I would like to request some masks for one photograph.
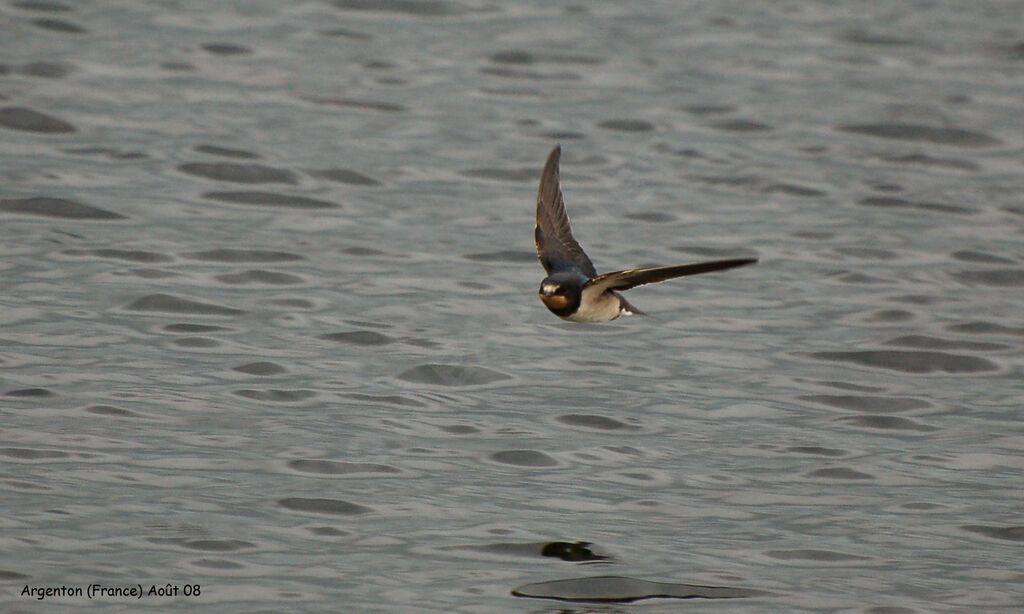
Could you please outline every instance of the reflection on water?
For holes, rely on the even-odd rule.
[[[0,67],[0,413],[1,505],[3,603],[24,609],[23,586],[201,583],[196,611],[322,611],[328,601],[355,611],[474,612],[560,607],[541,599],[643,601],[643,608],[675,613],[681,597],[729,597],[730,612],[1017,610],[1020,538],[1022,317],[1020,68],[1023,55],[1010,11],[957,2],[920,6],[719,3],[634,5],[614,1],[564,6],[436,1],[125,4],[5,2]],[[651,316],[589,327],[559,322],[535,298],[542,272],[533,250],[533,206],[542,158],[558,141],[565,147],[562,174],[574,186],[573,227],[600,269],[747,255],[761,258],[755,270],[634,290]],[[47,611],[80,605],[75,598],[51,598]],[[693,598],[687,609],[723,607]]]

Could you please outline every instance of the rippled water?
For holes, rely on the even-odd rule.
[[[1023,8],[1017,2],[849,3],[508,3],[431,0],[196,3],[9,0],[0,6],[0,316],[1,602],[7,611],[40,611],[24,587],[200,585],[199,596],[148,597],[146,603],[212,611],[549,612],[564,611],[851,612],[1016,611],[1023,600],[1024,324]],[[653,316],[591,326],[563,323],[546,311],[534,294],[543,274],[532,252],[533,201],[541,164],[555,142],[563,144],[563,187],[578,237],[600,269],[757,255],[757,266],[632,290],[628,298]],[[651,598],[638,606],[559,602],[607,596]],[[46,611],[78,611],[87,597],[50,597]],[[138,611],[129,598],[100,598],[110,611]],[[744,598],[676,600],[694,594]]]

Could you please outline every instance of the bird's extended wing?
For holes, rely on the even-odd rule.
[[[611,290],[625,290],[641,285],[659,282],[678,277],[707,273],[747,265],[758,261],[753,258],[741,258],[706,262],[690,264],[618,271],[604,274],[591,279],[585,284],[585,288],[591,288],[602,291]]]
[[[577,270],[588,278],[594,278],[597,273],[591,261],[575,239],[572,233],[559,184],[559,168],[560,146],[556,146],[549,155],[542,173],[538,194],[536,214],[535,239],[539,261],[548,273],[570,270]]]

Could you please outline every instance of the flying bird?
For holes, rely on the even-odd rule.
[[[624,270],[598,275],[592,262],[573,236],[559,184],[559,163],[561,148],[557,145],[549,155],[541,176],[537,201],[535,235],[538,257],[548,276],[542,281],[539,291],[540,299],[550,311],[559,317],[572,322],[601,322],[613,320],[625,315],[646,315],[628,302],[618,293],[640,285],[660,282],[673,278],[728,269],[758,262],[755,258],[730,259],[671,266]]]

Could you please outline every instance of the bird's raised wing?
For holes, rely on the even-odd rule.
[[[632,269],[608,273],[596,277],[589,280],[584,287],[602,291],[611,290],[625,290],[641,285],[659,282],[678,277],[707,273],[747,265],[758,261],[753,258],[744,258],[713,261],[690,264],[639,269]]]
[[[588,278],[594,278],[597,273],[591,261],[575,239],[572,233],[559,184],[559,170],[560,146],[556,146],[549,155],[542,173],[538,194],[536,214],[535,239],[538,257],[545,270],[550,273],[576,269]]]

